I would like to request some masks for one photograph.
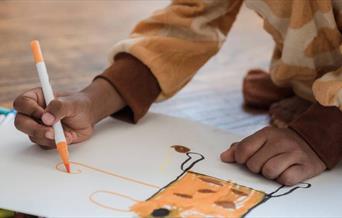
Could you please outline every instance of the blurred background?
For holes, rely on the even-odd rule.
[[[30,41],[34,39],[40,40],[54,90],[65,91],[78,91],[91,82],[94,76],[102,72],[109,65],[108,55],[112,46],[118,41],[127,37],[136,23],[150,14],[155,10],[169,5],[169,0],[40,0],[2,0],[0,4],[0,105],[10,107],[16,96],[29,89],[39,86],[38,80],[30,48]],[[267,114],[262,111],[253,111],[244,109],[241,90],[242,78],[250,68],[259,68],[267,70],[273,47],[273,43],[270,37],[263,29],[261,19],[252,11],[243,6],[221,51],[204,66],[187,86],[173,98],[167,101],[153,105],[151,111],[162,113],[194,120],[243,135],[250,133],[267,124],[268,120]]]

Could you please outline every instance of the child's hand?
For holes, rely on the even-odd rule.
[[[55,148],[54,135],[52,125],[61,119],[68,144],[81,142],[89,138],[92,134],[94,124],[98,121],[123,107],[123,103],[121,99],[114,89],[105,81],[101,79],[96,79],[91,85],[81,92],[71,94],[61,95],[57,94],[55,100],[51,101],[49,105],[45,108],[45,102],[41,88],[35,88],[17,97],[13,105],[18,112],[15,121],[15,125],[17,129],[27,134],[31,141],[46,149]]]
[[[31,141],[47,148],[54,147],[54,132],[51,126],[59,120],[63,119],[63,127],[68,144],[79,142],[89,138],[92,133],[93,129],[91,121],[90,100],[86,95],[79,93],[68,95],[57,95],[57,99],[53,100],[45,109],[45,102],[41,88],[35,88],[23,94],[16,99],[14,103],[14,106],[18,113],[15,120],[15,125],[17,129],[25,133],[30,137]]]
[[[269,179],[273,179],[282,184],[290,186],[317,175],[324,171],[327,167],[325,165],[305,141],[293,131],[289,129],[280,129],[272,127],[267,127],[261,130],[237,143],[233,143],[231,147],[221,154],[222,161],[230,163],[235,162],[246,165],[249,170],[255,173],[260,173],[265,177]]]

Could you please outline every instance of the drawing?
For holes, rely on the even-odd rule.
[[[136,203],[131,209],[141,217],[148,217],[152,215],[154,217],[209,217],[240,217],[247,213],[252,208],[264,199],[265,193],[246,187],[208,176],[189,171],[184,174],[180,179],[171,184],[162,191],[158,193],[151,198],[143,202]]]
[[[182,172],[177,178],[162,187],[142,181],[124,176],[100,169],[84,164],[75,162],[71,162],[72,166],[78,166],[129,182],[141,185],[147,188],[156,189],[155,194],[145,200],[139,199],[117,192],[105,190],[97,190],[89,195],[90,202],[104,209],[122,212],[134,212],[140,217],[243,217],[256,207],[270,199],[287,195],[300,188],[310,188],[312,184],[306,183],[301,183],[300,185],[293,187],[281,194],[276,194],[285,189],[285,186],[281,186],[277,189],[269,194],[252,188],[240,185],[231,181],[227,181],[207,175],[192,171],[191,170],[196,164],[205,159],[203,155],[192,151],[187,147],[179,145],[170,146],[177,152],[183,154],[187,157],[180,167]],[[101,194],[112,195],[133,201],[131,208],[117,208],[113,205],[107,205],[97,201],[97,196]],[[61,163],[55,166],[57,170],[64,172],[63,164]],[[76,174],[83,172],[79,169],[72,172]]]

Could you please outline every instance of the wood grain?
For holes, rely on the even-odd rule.
[[[33,88],[39,85],[30,48],[30,41],[34,39],[40,40],[48,69],[55,90],[66,90],[70,91],[79,90],[90,82],[95,75],[103,71],[108,65],[108,55],[112,46],[118,41],[126,37],[137,21],[145,17],[157,8],[163,7],[167,2],[153,1],[132,1],[82,1],[78,0],[68,1],[49,1],[27,0],[23,1],[0,1],[0,102],[11,101],[19,94],[26,90]]]
[[[125,38],[136,23],[141,19],[148,16],[153,10],[166,6],[170,1],[142,0],[119,1],[111,0],[75,0],[69,1],[65,0],[53,1],[27,0],[23,1],[11,0],[13,1],[0,1],[0,103],[9,105],[17,95],[39,85],[30,49],[30,41],[34,39],[40,40],[52,82],[55,90],[64,91],[76,91],[87,85],[95,75],[103,71],[108,65],[107,56],[112,46],[121,39]],[[194,120],[245,135],[268,123],[267,114],[256,111],[245,110],[242,105],[241,84],[243,76],[248,69],[256,67],[267,68],[273,46],[270,38],[262,29],[261,19],[253,12],[243,7],[225,44],[219,53],[209,61],[186,87],[173,98],[166,102],[154,105],[150,110]]]

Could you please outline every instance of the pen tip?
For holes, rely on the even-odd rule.
[[[66,171],[69,173],[71,172],[70,169],[70,164],[65,164]]]

